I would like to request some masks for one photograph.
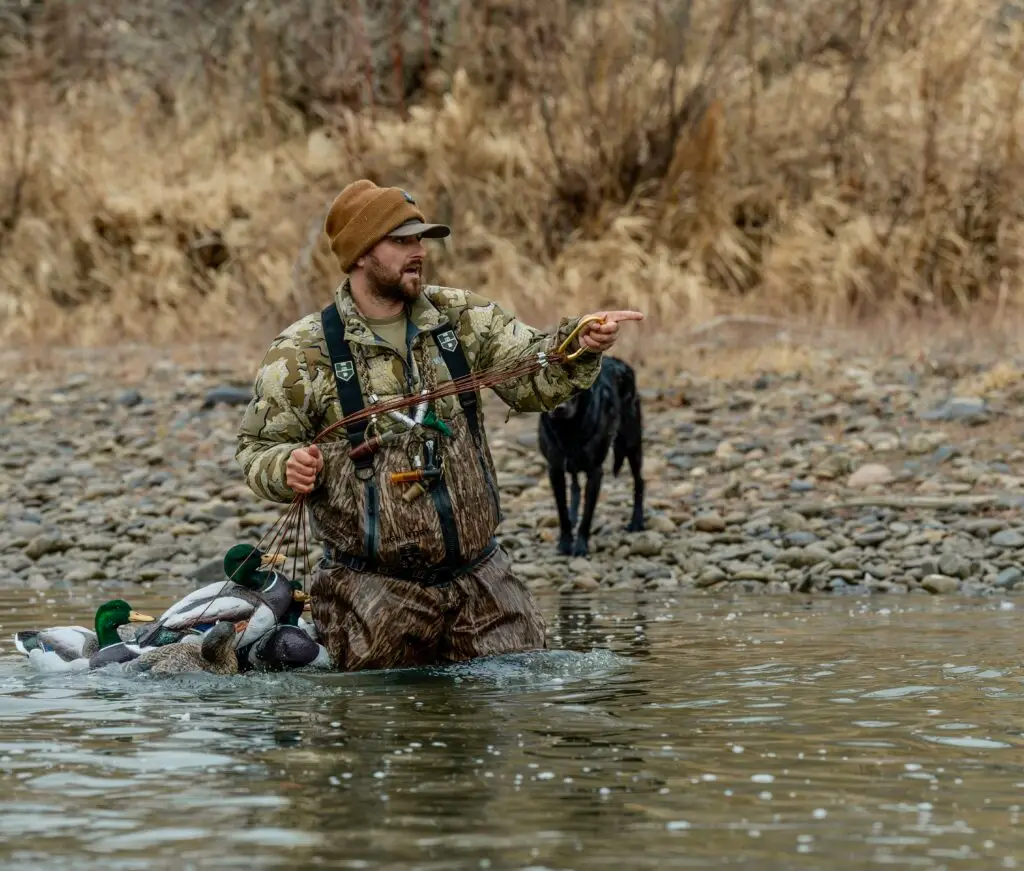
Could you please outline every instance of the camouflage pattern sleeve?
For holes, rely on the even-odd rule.
[[[311,378],[302,339],[308,329],[301,320],[275,339],[262,361],[254,383],[254,395],[244,414],[238,435],[235,457],[251,490],[262,498],[276,502],[291,502],[296,495],[285,483],[285,465],[293,449],[308,445],[316,435],[315,422],[320,416],[316,391]]]
[[[497,303],[468,292],[465,296],[466,305],[459,317],[459,338],[476,351],[473,367],[477,372],[510,364],[524,357],[542,352],[553,353],[578,324],[579,318],[563,318],[554,334],[546,333],[530,326],[506,312]],[[580,390],[590,387],[596,379],[601,367],[601,354],[587,351],[571,363],[551,364],[534,374],[507,381],[493,388],[502,400],[512,409],[519,412],[539,412],[551,410]]]

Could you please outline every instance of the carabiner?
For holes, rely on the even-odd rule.
[[[572,341],[578,337],[582,330],[587,324],[595,322],[604,323],[606,319],[603,315],[588,315],[581,318],[578,324],[560,346],[557,351],[558,354],[565,354],[564,360],[569,361],[573,361],[588,349],[581,345],[578,349],[570,354],[565,353]]]

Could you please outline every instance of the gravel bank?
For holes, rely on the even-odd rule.
[[[966,374],[963,368],[896,360],[841,360],[826,356],[791,376],[767,373],[724,381],[684,374],[666,389],[646,388],[645,400],[648,530],[625,534],[632,494],[628,470],[617,480],[607,476],[587,559],[556,555],[557,521],[536,439],[536,415],[505,417],[503,406],[488,397],[488,419],[507,517],[500,534],[524,578],[536,589],[655,589],[689,594],[764,593],[1007,595],[1024,588],[1024,451],[1020,447],[1024,373],[1008,366]],[[235,541],[257,541],[284,509],[257,499],[245,486],[233,458],[235,430],[249,386],[220,374],[168,363],[152,366],[144,379],[110,380],[90,371],[71,375],[2,376],[0,383],[0,585],[28,585],[39,590],[105,580],[145,582],[177,576],[185,587],[220,577],[220,556]]]

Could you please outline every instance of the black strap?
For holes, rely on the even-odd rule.
[[[446,324],[434,330],[432,334],[452,379],[457,380],[469,376],[471,372],[464,350],[451,324]],[[472,389],[458,393],[459,401],[467,418],[467,422],[473,438],[478,447],[481,445],[481,439],[478,414],[478,401],[476,391]]]
[[[349,343],[345,338],[344,325],[336,306],[333,302],[321,312],[321,319],[331,361],[343,416],[347,417],[365,408],[357,372]],[[349,424],[346,429],[351,446],[355,448],[365,440],[366,419]],[[364,469],[373,465],[373,454],[370,453],[354,461],[356,469]]]
[[[361,573],[365,572],[376,573],[426,586],[444,585],[472,571],[492,556],[498,549],[497,539],[492,538],[483,551],[469,562],[460,565],[425,568],[386,566],[369,562],[365,558],[342,552],[325,541],[322,565],[329,570],[342,567]]]

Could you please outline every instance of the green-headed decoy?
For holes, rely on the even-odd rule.
[[[14,643],[17,650],[28,657],[36,668],[45,671],[89,668],[91,659],[104,650],[119,650],[124,643],[119,634],[120,627],[137,622],[153,622],[154,618],[146,614],[134,611],[126,601],[118,599],[101,604],[95,614],[93,630],[77,625],[52,627],[40,630],[24,630],[14,634]]]
[[[305,603],[307,596],[276,571],[261,568],[262,563],[279,561],[280,557],[269,557],[250,545],[236,545],[229,550],[224,559],[225,574],[235,579],[211,583],[187,595],[166,610],[152,626],[138,636],[138,644],[143,647],[153,646],[151,640],[166,632],[204,631],[220,620],[247,624],[235,640],[236,647],[244,647],[255,642],[277,625],[295,603]]]

